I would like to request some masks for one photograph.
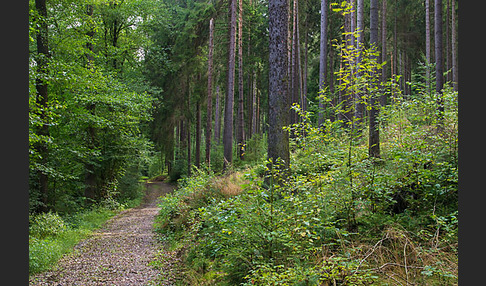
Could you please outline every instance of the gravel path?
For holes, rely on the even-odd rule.
[[[163,276],[160,269],[157,269],[149,264],[155,257],[161,248],[156,239],[153,230],[154,217],[158,214],[157,198],[162,195],[173,190],[173,186],[161,182],[147,183],[147,193],[142,203],[139,207],[124,211],[114,217],[87,239],[80,242],[74,249],[73,253],[65,256],[61,259],[56,267],[52,270],[29,277],[29,285],[53,285],[57,286],[80,285],[86,286],[93,285],[172,285],[173,277],[170,272],[171,261],[164,262]],[[167,253],[163,256],[170,259],[172,253]]]

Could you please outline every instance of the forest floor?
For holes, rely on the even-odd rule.
[[[146,194],[140,206],[122,212],[111,219],[101,228],[95,231],[92,235],[75,246],[73,252],[63,257],[53,269],[29,277],[29,285],[53,285],[57,286],[80,285],[172,285],[175,278],[172,267],[176,259],[175,254],[169,253],[164,253],[164,261],[156,266],[152,263],[162,248],[156,238],[156,233],[152,230],[155,217],[158,213],[157,200],[160,196],[172,191],[174,186],[161,182],[146,183]]]

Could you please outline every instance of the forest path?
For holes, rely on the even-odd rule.
[[[140,206],[122,212],[111,219],[101,228],[96,231],[92,235],[75,246],[73,252],[64,256],[52,270],[34,275],[29,278],[29,285],[52,285],[56,286],[81,285],[85,286],[90,285],[171,285],[173,278],[171,271],[171,253],[163,255],[170,261],[164,261],[163,270],[157,269],[148,263],[154,259],[161,248],[153,230],[154,219],[159,210],[157,206],[157,198],[173,190],[174,186],[161,182],[146,183],[146,194]],[[164,278],[159,274],[164,271]]]

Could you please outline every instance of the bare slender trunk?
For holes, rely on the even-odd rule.
[[[201,103],[198,101],[196,105],[196,128],[195,157],[195,166],[200,169],[200,160],[201,138]]]
[[[380,141],[379,134],[378,113],[378,109],[376,101],[377,96],[376,92],[377,88],[375,86],[372,90],[372,94],[370,94],[370,107],[371,107],[369,115],[369,157],[380,158]],[[378,45],[378,0],[370,0],[370,44],[371,48],[377,49]],[[371,56],[377,60],[377,56]],[[376,69],[373,73],[377,73]]]
[[[431,49],[430,42],[431,44],[430,35],[430,0],[425,0],[425,6],[426,10],[425,14],[426,20],[425,18],[426,26],[426,88],[427,94],[430,94],[431,90],[430,81],[430,73],[431,53]]]
[[[212,17],[210,20],[209,29],[208,66],[208,88],[207,109],[207,113],[206,136],[206,141],[205,160],[208,167],[210,167],[211,141],[212,125],[212,97],[213,97],[212,93],[213,75],[212,76],[213,70],[213,51],[214,43],[213,45],[214,27],[214,20]]]
[[[224,116],[223,142],[224,148],[224,170],[233,162],[233,153],[232,149],[233,143],[233,119],[234,97],[235,71],[235,60],[236,38],[236,0],[230,0],[229,11],[229,36],[228,59],[228,67],[226,79],[227,83]]]
[[[382,0],[382,18],[381,39],[381,43],[382,47],[381,56],[381,62],[384,63],[386,62],[386,57],[387,53],[386,44],[387,43],[386,38],[386,16],[387,0]],[[385,84],[387,77],[387,64],[382,65],[381,76],[381,82]],[[387,99],[384,89],[380,97],[380,105],[385,106]]]
[[[327,0],[321,0],[321,16],[320,39],[320,47],[319,82],[319,93],[324,89],[326,80],[327,64]],[[324,121],[324,102],[322,98],[319,98],[319,107],[318,122],[318,126],[322,125]]]
[[[215,126],[214,131],[215,129],[214,135],[214,139],[218,145],[221,143],[221,135],[220,137],[221,131],[221,121],[220,94],[220,90],[219,86],[216,86],[216,93],[215,112]]]
[[[454,91],[458,91],[458,73],[457,52],[456,31],[456,15],[455,0],[452,0],[452,10],[451,8],[452,25],[451,29],[452,33],[451,37],[452,53],[452,73],[453,79],[452,77]]]
[[[252,124],[251,126],[252,134],[255,134],[257,131],[257,105],[256,107],[257,101],[256,97],[257,93],[257,89],[256,84],[257,83],[256,78],[256,72],[257,71],[253,70],[253,75],[252,94],[252,116],[251,114],[252,120]]]
[[[441,123],[444,110],[443,102],[441,94],[442,92],[444,82],[443,73],[443,47],[442,24],[442,0],[435,0],[435,46],[436,70],[436,88],[437,102],[439,114],[439,127]]]
[[[297,59],[298,55],[297,50],[298,50],[297,39],[297,31],[298,27],[297,22],[297,0],[294,0],[293,5],[293,21],[292,44],[292,48],[291,71],[291,104],[298,103],[298,94],[299,90],[298,83],[298,74]],[[293,110],[291,110],[291,124],[297,122],[297,113]],[[293,136],[294,134],[290,135]]]
[[[186,115],[187,125],[186,132],[187,130],[187,138],[186,136],[187,142],[187,168],[188,166],[187,175],[190,176],[191,174],[191,165],[192,167],[191,158],[191,94],[190,81],[188,76],[187,86],[188,90],[187,95],[187,110],[188,114]]]
[[[244,105],[243,82],[243,49],[242,42],[243,34],[242,36],[243,9],[242,0],[239,0],[238,27],[238,64],[239,72],[238,83],[239,89],[238,96],[239,94],[238,103],[238,118],[237,120],[238,124],[237,133],[238,153],[239,159],[242,160],[244,159],[245,150],[244,135]]]
[[[364,0],[358,0],[357,5],[357,29],[358,35],[357,46],[358,51],[357,64],[357,68],[361,64],[362,58],[362,52],[364,45]],[[365,105],[362,96],[364,95],[363,91],[358,91],[355,96],[355,115],[354,113],[355,121],[354,120],[355,128],[355,132],[359,135],[364,127],[364,113]],[[359,72],[357,76],[362,76]]]

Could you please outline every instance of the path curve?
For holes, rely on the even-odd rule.
[[[72,253],[64,256],[53,270],[29,276],[29,285],[53,285],[57,286],[80,285],[86,286],[93,285],[172,285],[169,283],[164,283],[159,280],[170,280],[169,277],[159,277],[160,270],[156,269],[148,263],[153,260],[156,254],[161,248],[156,239],[153,230],[154,219],[159,210],[157,206],[157,198],[173,190],[173,186],[162,182],[146,183],[146,196],[139,207],[124,211],[112,218],[92,235],[75,246]]]

